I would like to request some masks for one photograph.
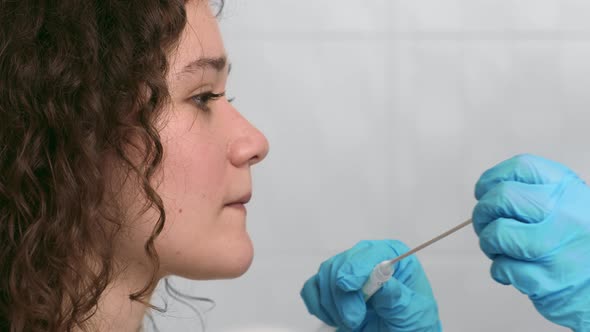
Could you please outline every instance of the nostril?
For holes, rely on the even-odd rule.
[[[261,161],[263,159],[259,156],[261,155],[256,155],[250,159],[250,165],[254,165]]]

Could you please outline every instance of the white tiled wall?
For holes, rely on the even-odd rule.
[[[240,279],[228,281],[194,282],[175,279],[185,292],[215,299],[218,306],[207,315],[208,331],[301,331],[316,331],[320,322],[308,315],[298,293],[305,280],[315,272],[322,261],[363,239],[398,238],[413,246],[468,218],[474,205],[473,186],[481,172],[498,162],[520,152],[536,153],[564,162],[586,178],[590,175],[590,109],[590,1],[584,0],[325,0],[228,0],[221,24],[233,66],[228,94],[237,96],[235,105],[266,134],[271,144],[270,156],[254,170],[254,199],[249,208],[248,226],[256,248],[256,258],[250,271]],[[512,288],[498,285],[488,276],[489,262],[480,252],[474,232],[468,228],[419,254],[436,294],[445,331],[566,331],[544,320],[525,297]],[[177,321],[162,319],[161,330],[188,330]]]

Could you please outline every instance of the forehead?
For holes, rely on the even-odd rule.
[[[213,14],[207,0],[192,0],[186,2],[186,7],[187,23],[179,39],[178,46],[170,56],[170,75],[176,76],[187,64],[200,58],[217,58],[225,56],[225,51],[218,24],[217,19]]]

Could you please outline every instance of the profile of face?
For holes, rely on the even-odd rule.
[[[160,258],[160,277],[173,274],[192,279],[234,278],[242,275],[250,266],[253,256],[253,247],[246,228],[246,210],[244,205],[250,199],[252,192],[251,167],[265,158],[268,151],[268,143],[266,137],[241,116],[224,95],[229,70],[229,65],[216,18],[207,1],[193,1],[186,2],[187,24],[174,51],[169,58],[170,67],[167,78],[171,97],[163,112],[160,134],[164,150],[164,158],[159,171],[156,190],[163,200],[167,219],[163,230],[156,240],[156,249]],[[128,222],[127,229],[117,240],[118,251],[126,261],[148,262],[143,246],[155,226],[155,216],[149,213]],[[142,202],[133,202],[131,198],[129,204],[140,206]]]

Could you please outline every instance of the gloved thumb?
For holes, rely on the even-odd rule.
[[[398,280],[392,277],[369,301],[370,305],[376,314],[381,318],[379,331],[394,331],[399,332],[422,331],[443,331],[438,318],[438,308],[433,297],[426,297],[414,291]]]
[[[536,262],[532,262],[517,260],[504,256],[499,256],[494,259],[490,270],[492,278],[496,281],[504,285],[512,285],[522,293],[529,296],[533,301],[549,293],[554,294],[564,289],[565,284],[554,282],[551,277],[547,272],[545,266]]]
[[[376,314],[386,320],[392,317],[397,317],[400,312],[407,308],[413,296],[414,292],[397,279],[392,278],[387,282],[386,282],[380,290],[376,292],[370,300],[370,303]]]
[[[392,259],[410,250],[405,244],[400,241],[394,240],[382,240],[380,241],[361,241],[351,249],[351,254],[339,268],[336,275],[336,285],[342,290],[347,292],[360,290],[367,281],[369,276],[376,265],[385,260]]]

